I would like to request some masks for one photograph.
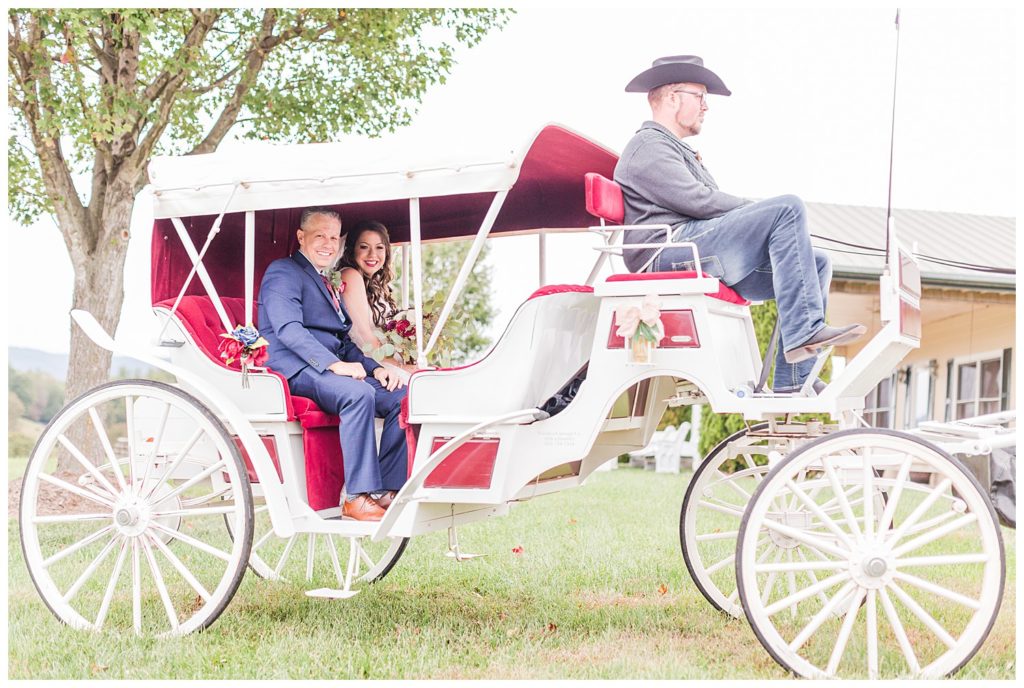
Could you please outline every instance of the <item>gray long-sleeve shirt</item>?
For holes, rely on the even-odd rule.
[[[719,216],[752,201],[719,191],[716,182],[698,158],[696,152],[664,126],[647,120],[627,144],[614,170],[614,180],[622,187],[626,224],[667,224],[674,228],[690,219],[707,219]],[[628,270],[636,271],[651,257],[656,249],[625,249],[624,258]],[[650,243],[664,241],[664,230],[635,230],[627,233],[627,243]]]

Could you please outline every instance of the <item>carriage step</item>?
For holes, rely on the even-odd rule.
[[[481,557],[486,555],[479,554],[463,553],[459,545],[457,532],[455,527],[448,528],[448,549],[445,553],[446,557],[454,558],[458,562],[467,561],[476,558]]]

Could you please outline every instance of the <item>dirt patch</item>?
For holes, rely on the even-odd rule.
[[[97,513],[104,511],[106,507],[52,484],[40,481],[38,499],[39,506],[38,515],[44,515]],[[8,518],[16,518],[19,512],[22,486],[22,477],[8,482]],[[78,480],[81,474],[77,474],[69,472],[61,472],[54,476],[71,484],[78,486]]]

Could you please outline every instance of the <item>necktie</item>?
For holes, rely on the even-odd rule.
[[[320,274],[325,287],[331,297],[335,309],[338,314],[341,315],[341,308],[337,293],[333,285],[327,277],[326,275]]]

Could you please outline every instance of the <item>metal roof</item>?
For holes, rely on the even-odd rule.
[[[893,209],[895,231],[900,243],[920,255],[986,266],[1015,269],[1015,218],[934,211]],[[844,242],[885,250],[886,212],[884,208],[817,203],[807,203],[809,227],[812,234]],[[968,270],[922,260],[921,265],[923,283],[933,285],[1015,291],[1016,277],[1012,275]],[[816,238],[813,245],[828,249],[833,262],[834,277],[851,279],[876,277],[881,273],[883,258],[877,255],[860,255],[864,250]]]

